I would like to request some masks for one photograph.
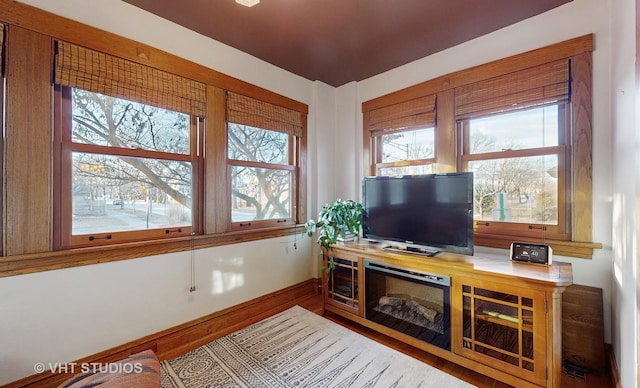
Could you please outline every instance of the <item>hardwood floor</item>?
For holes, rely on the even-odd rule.
[[[494,388],[509,388],[511,386],[480,374],[472,370],[463,367],[406,344],[329,312],[325,312],[324,317],[369,338],[417,359],[478,387],[483,388],[487,387]],[[593,387],[602,388],[613,388],[609,374],[596,375],[586,374],[584,380],[563,373],[562,378],[562,388],[589,388]],[[322,314],[323,309],[322,304],[322,296],[320,295],[299,301],[299,305],[317,313]]]
[[[160,360],[172,358],[196,348],[202,345],[295,305],[300,306],[325,317],[349,329],[428,364],[480,388],[489,387],[506,388],[508,385],[443,359],[367,328],[335,314],[324,312],[322,297],[318,292],[318,281],[310,280],[286,288],[182,324],[83,358],[75,361],[77,365],[84,363],[98,363],[103,364],[113,362],[143,350],[152,349]],[[33,387],[41,388],[57,386],[72,374],[46,372],[32,375],[10,383],[6,387],[18,388]],[[562,374],[562,387],[573,388],[596,387],[613,388],[612,379],[608,374],[598,375],[589,375],[583,380]]]

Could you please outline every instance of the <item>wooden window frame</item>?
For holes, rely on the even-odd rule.
[[[5,40],[7,67],[20,70],[6,73],[6,107],[5,178],[7,183],[4,198],[3,255],[0,259],[0,277],[157,255],[286,236],[302,233],[304,228],[299,224],[238,231],[232,231],[225,209],[229,207],[226,156],[225,92],[232,91],[297,111],[302,114],[302,135],[298,141],[297,201],[295,208],[296,220],[306,220],[306,132],[308,105],[147,45],[64,18],[25,4],[13,2],[0,10],[0,17],[6,28]],[[191,235],[89,247],[59,249],[54,237],[59,220],[54,204],[59,196],[60,185],[52,178],[57,172],[60,152],[52,142],[60,120],[54,120],[54,92],[52,83],[55,41],[67,42],[204,84],[205,112],[203,135],[199,140],[203,151],[203,165],[198,173],[202,194],[199,202],[201,231]]]
[[[229,209],[230,227],[231,231],[236,231],[260,228],[293,225],[299,222],[296,218],[295,209],[298,203],[297,199],[298,185],[297,178],[299,169],[295,161],[299,159],[299,137],[292,135],[288,135],[287,147],[288,157],[287,164],[277,164],[255,161],[240,160],[227,158],[228,174],[228,179],[231,183],[232,171],[233,167],[244,167],[260,169],[276,170],[289,172],[291,177],[290,186],[290,206],[291,213],[289,217],[282,217],[270,219],[265,219],[242,221],[233,221],[231,218],[231,209]],[[230,196],[233,188],[230,182],[229,191]],[[263,130],[262,128],[257,128]]]
[[[530,238],[541,240],[547,239],[562,241],[569,241],[571,236],[570,223],[567,222],[570,217],[570,207],[566,205],[571,201],[571,183],[568,178],[571,174],[571,168],[569,160],[571,145],[567,142],[570,137],[570,114],[568,104],[558,103],[559,121],[559,143],[555,146],[498,151],[483,153],[471,154],[468,149],[469,141],[469,122],[472,118],[461,119],[458,123],[458,165],[460,170],[468,171],[468,163],[473,161],[492,160],[498,159],[502,160],[523,157],[543,156],[556,155],[558,159],[558,221],[557,225],[501,221],[474,220],[474,229],[476,234],[491,234]]]
[[[392,129],[371,131],[371,147],[372,151],[371,174],[374,175],[380,175],[381,170],[385,168],[399,168],[413,166],[432,166],[432,170],[437,160],[435,155],[436,151],[435,146],[436,142],[435,135],[435,122],[434,124],[400,129]],[[429,128],[434,128],[434,156],[430,158],[416,159],[410,159],[394,162],[382,162],[383,152],[383,145],[382,136],[395,133],[401,133],[424,129],[428,129]]]
[[[584,258],[592,258],[594,249],[602,248],[601,244],[592,241],[592,117],[592,67],[593,35],[590,34],[446,75],[362,103],[363,121],[363,155],[366,175],[375,175],[375,163],[376,152],[371,120],[371,112],[429,95],[436,95],[436,150],[435,173],[461,171],[461,164],[458,138],[462,135],[457,129],[456,98],[455,92],[456,88],[518,72],[522,70],[563,60],[570,60],[571,86],[571,119],[570,132],[571,145],[566,149],[569,172],[565,180],[573,185],[566,190],[568,197],[565,201],[566,225],[566,235],[514,234],[505,230],[493,230],[488,233],[474,228],[474,245],[508,249],[511,243],[516,240],[550,244],[557,255]]]
[[[382,136],[389,134],[405,132],[419,129],[435,127],[436,121],[436,94],[427,94],[426,95],[410,96],[405,99],[392,99],[386,103],[371,108],[363,112],[365,117],[365,141],[369,143],[365,148],[371,150],[370,156],[365,165],[369,166],[367,175],[378,175],[381,168],[429,165],[435,163],[438,150],[435,146],[433,158],[407,160],[399,162],[383,163],[382,159],[383,147]],[[434,142],[437,143],[437,133],[434,133]]]
[[[202,125],[202,119],[194,116],[190,116],[189,154],[175,154],[166,152],[141,149],[123,148],[74,142],[71,135],[72,129],[72,88],[67,86],[60,86],[56,85],[54,89],[54,122],[56,123],[54,133],[54,143],[60,151],[54,155],[56,159],[55,164],[54,181],[58,182],[57,189],[54,194],[54,225],[59,225],[54,230],[54,249],[65,249],[81,247],[110,245],[127,242],[172,238],[182,236],[187,236],[200,231],[200,196],[202,161],[202,155],[201,144],[198,140],[201,136],[199,132]],[[120,232],[104,232],[72,235],[71,195],[72,177],[72,156],[74,152],[90,153],[114,156],[123,156],[139,158],[169,160],[187,162],[191,164],[192,204],[192,221],[190,226],[178,225],[171,227],[142,229]]]
[[[226,110],[226,130],[223,137],[227,140],[225,150],[227,169],[226,173],[229,184],[228,195],[232,197],[232,172],[234,167],[242,167],[271,170],[286,171],[290,174],[289,200],[290,210],[289,216],[270,219],[262,219],[242,221],[233,221],[231,201],[228,211],[230,229],[234,231],[268,227],[294,225],[301,222],[296,211],[300,192],[299,183],[299,164],[301,160],[302,144],[301,140],[306,132],[306,124],[304,112],[275,104],[267,99],[256,98],[227,90],[225,94]],[[232,125],[244,126],[262,131],[276,132],[287,136],[287,163],[274,163],[255,160],[248,160],[230,159],[229,154],[229,133]]]

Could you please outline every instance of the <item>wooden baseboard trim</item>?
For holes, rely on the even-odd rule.
[[[318,295],[320,287],[320,279],[310,279],[297,284],[185,323],[104,351],[91,355],[76,361],[77,366],[84,363],[99,363],[103,364],[116,361],[131,355],[151,348],[160,360],[170,359],[230,333],[257,322],[267,317],[290,308],[296,304],[305,307],[305,300]],[[5,388],[40,387],[56,387],[71,376],[70,374],[45,372],[41,374],[31,376],[9,383]],[[323,311],[315,311],[321,315]]]
[[[616,360],[614,352],[611,344],[605,343],[605,349],[608,369],[609,375],[611,379],[611,386],[615,388],[620,388],[622,387]]]

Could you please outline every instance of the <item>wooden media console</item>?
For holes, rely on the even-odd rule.
[[[548,265],[512,262],[508,259],[460,255],[442,252],[432,257],[385,250],[379,243],[339,243],[324,254],[325,266],[331,258],[336,267],[323,275],[324,308],[329,311],[438,356],[514,386],[523,387],[560,387],[562,368],[562,293],[573,281],[571,264],[558,262]]]

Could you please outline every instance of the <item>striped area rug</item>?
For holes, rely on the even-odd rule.
[[[161,383],[163,387],[322,387],[474,387],[467,383],[399,352],[380,344],[300,307],[297,306],[205,345],[179,357],[161,363]]]

